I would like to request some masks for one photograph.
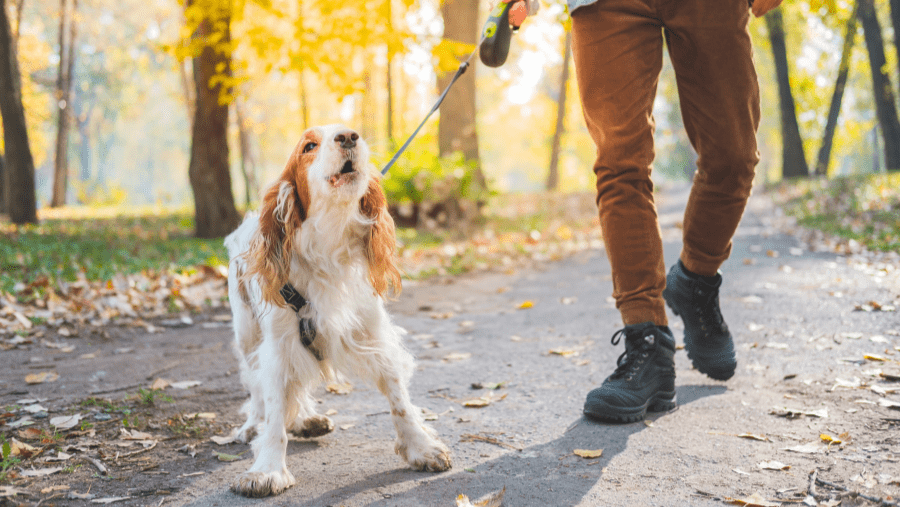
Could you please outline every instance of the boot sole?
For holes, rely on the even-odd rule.
[[[674,391],[666,393],[658,393],[644,404],[638,406],[628,407],[620,407],[608,405],[603,402],[589,408],[585,407],[583,413],[590,418],[602,421],[625,422],[636,422],[645,419],[647,412],[663,412],[671,410],[677,407],[676,394]]]
[[[714,365],[710,365],[708,360],[699,360],[694,357],[693,352],[693,342],[686,333],[684,339],[685,349],[689,358],[692,362],[692,364],[697,370],[713,379],[724,381],[729,379],[734,375],[736,368],[736,359],[732,351],[730,362],[726,359],[727,365],[721,365],[722,361],[712,360],[715,363],[720,363]],[[680,313],[666,300],[667,306],[671,309],[675,316],[680,316]]]

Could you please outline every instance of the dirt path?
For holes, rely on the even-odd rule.
[[[435,414],[431,423],[453,451],[454,469],[438,475],[413,472],[392,452],[394,436],[385,401],[375,389],[356,382],[348,395],[318,391],[321,412],[333,410],[336,432],[313,441],[290,440],[287,462],[299,483],[279,497],[249,501],[227,491],[232,479],[252,464],[248,445],[216,445],[208,439],[241,422],[237,410],[244,399],[230,347],[230,330],[215,320],[151,335],[128,333],[70,339],[77,351],[66,354],[31,343],[0,353],[0,406],[19,406],[0,431],[9,438],[20,434],[8,425],[22,416],[23,399],[39,399],[51,417],[81,413],[92,426],[62,432],[57,446],[74,457],[58,464],[44,461],[56,452],[27,461],[36,468],[69,467],[46,477],[18,479],[4,485],[27,492],[7,502],[43,505],[87,505],[89,500],[69,499],[71,492],[94,495],[94,500],[128,496],[114,505],[451,506],[462,492],[472,499],[506,486],[505,506],[722,505],[721,499],[759,496],[777,505],[802,502],[808,491],[808,474],[816,468],[818,478],[874,498],[900,497],[900,412],[883,405],[899,403],[900,373],[900,311],[864,311],[900,305],[900,262],[809,251],[796,235],[785,234],[766,196],[754,197],[736,238],[731,260],[723,268],[722,309],[737,341],[738,374],[728,382],[715,382],[693,370],[685,354],[676,355],[679,409],[634,424],[605,426],[580,417],[584,395],[612,371],[621,349],[608,342],[621,323],[610,299],[610,270],[603,251],[592,251],[531,271],[440,279],[406,286],[401,299],[390,307],[398,323],[410,331],[408,344],[420,364],[411,387],[413,402]],[[679,223],[685,197],[684,189],[664,193],[659,204],[668,266],[677,258],[680,246]],[[158,399],[154,406],[120,400],[156,379],[203,382],[187,389],[166,389],[173,403]],[[121,434],[123,416],[157,442],[151,450],[110,441]],[[52,370],[60,375],[56,382],[26,386],[25,375]],[[466,409],[459,402],[491,394],[490,406]],[[115,401],[114,406],[78,405],[91,395]],[[601,458],[585,459],[573,454],[574,449],[604,450]],[[110,474],[104,476],[83,456],[101,457]],[[819,505],[838,505],[827,500],[832,489],[818,485]],[[840,505],[875,505],[857,497],[845,496]],[[220,461],[213,452],[244,455],[236,462]],[[474,390],[472,383],[502,383],[503,388]],[[189,419],[183,414],[213,412],[215,419]],[[762,469],[760,463],[776,461],[786,466],[784,470]],[[845,442],[826,445],[823,434]],[[35,419],[37,428],[47,427],[46,419]],[[683,328],[673,321],[677,341]]]

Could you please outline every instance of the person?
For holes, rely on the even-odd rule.
[[[732,239],[750,194],[755,167],[759,160],[755,135],[760,119],[759,92],[748,28],[751,12],[758,17],[781,4],[781,0],[683,0],[567,0],[572,20],[573,56],[585,123],[598,151],[594,167],[601,229],[612,271],[613,293],[625,327],[611,337],[613,346],[624,340],[625,350],[618,360],[615,371],[587,396],[583,413],[598,420],[626,422],[642,420],[648,411],[664,411],[676,407],[674,355],[677,348],[664,311],[666,303],[684,322],[684,345],[695,368],[714,379],[727,380],[735,373],[736,361],[733,341],[719,307],[720,267],[730,254]],[[666,273],[650,172],[654,155],[652,110],[661,67],[664,41],[674,67],[684,126],[699,159],[683,222],[683,247],[678,262]],[[536,0],[501,0],[510,5],[510,23],[517,28],[535,11]]]

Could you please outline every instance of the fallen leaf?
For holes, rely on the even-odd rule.
[[[203,381],[190,380],[184,381],[174,382],[170,384],[173,388],[180,389],[186,389],[197,386],[201,385]]]
[[[725,497],[725,501],[730,504],[746,507],[778,507],[782,504],[766,501],[759,493],[755,493],[746,498],[740,498],[738,499]]]
[[[329,409],[323,414],[326,416],[332,416],[337,414],[338,412],[337,410],[333,409]]]
[[[9,456],[3,455],[3,459],[12,456],[17,456],[23,458],[29,458],[40,451],[41,449],[20,441],[14,438],[9,439]],[[4,454],[1,451],[0,455]]]
[[[204,412],[202,413],[195,413],[185,414],[184,417],[190,419],[202,419],[211,420],[216,418],[218,416],[214,413],[210,412]]]
[[[352,428],[356,426],[355,424],[344,424],[346,425],[341,425],[340,428],[342,430],[347,430]]]
[[[42,477],[50,475],[63,470],[63,467],[51,467],[53,468],[48,468],[33,470],[27,470],[23,471],[20,475],[24,477]]]
[[[885,362],[888,360],[885,357],[873,354],[864,354],[863,358],[870,361]]]
[[[768,441],[768,438],[766,436],[762,435],[746,433],[743,433],[736,436],[742,438],[755,440],[762,441]]]
[[[108,504],[126,500],[133,498],[129,496],[127,497],[112,497],[93,499],[91,501],[92,504]]]
[[[880,395],[885,396],[900,391],[900,387],[885,387],[875,384],[869,386],[872,391]]]
[[[817,442],[811,442],[804,444],[786,448],[783,450],[794,452],[806,454],[816,454],[824,452],[824,448]]]
[[[859,388],[863,385],[860,379],[856,377],[852,378],[854,379],[848,380],[837,378],[835,380],[835,385],[830,389],[833,391],[838,388],[843,388],[854,389]]]
[[[63,416],[55,417],[50,419],[50,424],[58,429],[65,430],[70,429],[78,425],[79,421],[84,417],[81,413],[69,416]]]
[[[503,489],[490,493],[480,498],[473,503],[469,499],[465,494],[459,494],[456,500],[457,507],[500,507],[502,504],[503,497],[505,493],[505,485]],[[470,469],[466,469],[468,472]]]
[[[442,361],[445,362],[459,361],[469,359],[473,354],[466,352],[465,353],[453,352],[443,357]]]
[[[468,442],[477,441],[489,443],[495,445],[502,447],[520,451],[522,450],[522,448],[499,440],[495,438],[484,435],[468,434],[464,434],[460,436],[460,442]]]
[[[30,374],[26,375],[25,380],[27,384],[37,384],[56,381],[60,376],[55,372],[42,372],[38,373]]]
[[[766,470],[787,470],[791,468],[790,466],[777,461],[764,461],[757,464],[758,468]]]
[[[780,409],[776,407],[770,411],[770,414],[782,417],[786,417],[792,419],[804,416],[812,416],[822,418],[828,418],[827,409],[811,410],[790,409],[785,407]]]
[[[878,405],[884,407],[896,410],[900,410],[900,403],[892,400],[884,399],[878,399]]]
[[[227,462],[231,462],[236,461],[241,459],[241,457],[246,451],[236,455],[229,454],[225,453],[221,453],[216,451],[212,451],[213,455],[215,455],[219,461]]]
[[[770,348],[784,350],[788,350],[790,346],[786,343],[772,342],[768,342],[765,346],[765,347]]]
[[[553,355],[559,355],[564,357],[575,356],[579,355],[579,351],[571,349],[561,348],[554,349],[548,350],[548,354]]]
[[[41,489],[41,494],[46,494],[51,493],[57,491],[66,491],[70,489],[71,488],[67,485],[57,485],[53,486],[47,487]]]
[[[160,378],[156,378],[149,388],[152,390],[163,390],[171,385],[167,380]]]
[[[226,445],[234,442],[236,438],[236,432],[234,432],[230,435],[226,436],[210,436],[210,440],[219,445]]]
[[[30,496],[32,495],[27,491],[22,489],[18,489],[11,486],[0,486],[0,498],[10,497],[14,497],[20,494]]]
[[[353,391],[353,385],[347,381],[343,383],[328,383],[326,386],[326,390],[331,393],[341,395],[347,395]]]
[[[592,450],[579,449],[575,449],[573,452],[574,454],[587,459],[597,458],[602,456],[603,451],[602,449]]]
[[[521,309],[528,309],[533,307],[534,303],[531,301],[525,301],[519,305],[518,308]]]
[[[154,438],[152,435],[135,429],[130,431],[124,428],[121,428],[121,438],[125,440],[150,440]]]
[[[829,443],[829,445],[838,445],[844,443],[839,439],[823,433],[824,434],[820,434],[820,439],[825,442]]]

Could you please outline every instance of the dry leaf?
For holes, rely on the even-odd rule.
[[[124,428],[121,428],[121,438],[125,440],[147,440],[154,439],[152,435],[135,429],[130,431]]]
[[[792,419],[804,416],[812,416],[822,418],[828,418],[827,409],[811,410],[790,409],[785,407],[783,408],[775,408],[770,411],[770,414],[782,417],[786,417]]]
[[[559,355],[564,357],[575,356],[579,355],[579,351],[571,349],[559,348],[548,350],[548,354],[553,355]]]
[[[40,372],[26,375],[25,380],[27,384],[37,384],[56,381],[60,376],[55,372]]]
[[[779,507],[781,503],[770,502],[765,499],[758,493],[755,493],[746,498],[735,499],[726,497],[725,501],[730,504],[746,507]]]
[[[236,431],[231,434],[227,436],[210,436],[210,440],[219,445],[226,445],[234,442],[236,438]]]
[[[12,437],[9,442],[10,446],[10,456],[17,456],[23,458],[23,459],[32,457],[34,454],[38,453],[41,449],[20,441]],[[3,456],[3,458],[7,458],[9,456]]]
[[[50,424],[59,429],[64,430],[70,429],[76,426],[84,416],[81,414],[74,414],[76,415],[55,417],[50,419]]]
[[[742,438],[755,440],[762,441],[768,441],[768,438],[766,436],[762,435],[746,433],[743,433],[736,436]]]
[[[197,386],[201,385],[203,381],[190,380],[184,381],[174,382],[170,384],[173,388],[180,389],[186,389]]]
[[[55,473],[63,470],[63,467],[51,467],[53,468],[48,468],[33,470],[28,470],[21,472],[20,476],[27,477],[44,477]]]
[[[457,507],[500,507],[502,504],[503,497],[505,493],[505,485],[504,488],[498,491],[490,493],[480,498],[473,503],[469,499],[466,495],[462,494],[458,495],[456,502]]]
[[[887,358],[873,354],[864,354],[863,358],[870,361],[885,362],[887,361]]]
[[[790,466],[777,461],[763,461],[757,465],[759,469],[770,470],[787,470],[791,468]]]
[[[22,489],[18,489],[11,486],[0,486],[0,498],[10,497],[14,497],[20,494],[30,496],[32,495],[26,490]]]
[[[156,378],[149,388],[152,390],[163,390],[171,385],[167,380],[160,378]]]
[[[808,454],[816,454],[824,452],[824,448],[817,442],[811,442],[804,444],[786,448],[784,450],[801,453]]]
[[[352,392],[353,388],[352,384],[348,382],[342,383],[328,383],[326,386],[326,390],[331,393],[341,395],[346,395]]]
[[[519,305],[518,308],[521,309],[528,309],[533,307],[534,303],[531,301],[525,301]]]
[[[96,504],[108,504],[126,500],[133,498],[129,496],[130,497],[111,497],[95,499],[91,500],[91,503]]]
[[[840,444],[844,443],[838,438],[833,437],[827,434],[820,434],[820,439],[825,442],[829,443],[829,445],[834,444]]]
[[[215,455],[219,461],[230,462],[240,460],[242,456],[246,451],[236,455],[229,454],[225,453],[221,453],[216,451],[212,451],[213,455]]]
[[[467,352],[463,353],[455,352],[447,355],[441,360],[444,362],[459,361],[468,359],[473,355]]]
[[[587,459],[597,458],[602,456],[603,451],[602,449],[592,450],[579,449],[575,449],[573,452],[574,454]]]
[[[41,494],[46,494],[51,493],[57,491],[65,491],[70,489],[71,488],[67,485],[57,485],[53,486],[47,487],[41,489]]]
[[[878,399],[878,405],[884,407],[896,410],[900,410],[900,403],[892,400],[884,399]]]

